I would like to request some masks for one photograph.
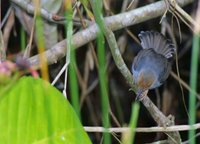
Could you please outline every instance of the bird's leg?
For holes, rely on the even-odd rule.
[[[147,96],[148,90],[143,91],[139,92],[138,91],[136,98],[135,99],[136,101],[140,101],[143,100],[144,97]]]

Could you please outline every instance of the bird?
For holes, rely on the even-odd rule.
[[[175,45],[173,44],[171,40],[167,39],[164,35],[156,31],[141,31],[138,36],[141,42],[141,46],[142,48],[136,56],[133,61],[132,66],[131,68],[134,81],[134,83],[136,86],[136,100],[142,101],[141,100],[145,97],[144,93],[147,94],[148,90],[154,89],[160,86],[165,82],[169,75],[172,68],[173,59],[176,51]]]

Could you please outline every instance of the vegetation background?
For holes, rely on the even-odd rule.
[[[199,52],[199,35],[200,1],[191,0],[177,1],[166,0],[161,2],[154,0],[138,1],[140,0],[112,0],[94,1],[82,0],[78,1],[72,0],[51,0],[47,1],[43,0],[38,5],[37,0],[33,1],[28,0],[24,1],[9,0],[11,1],[1,0],[1,27],[2,37],[7,60],[16,61],[17,57],[23,57],[27,59],[32,67],[39,67],[41,63],[37,54],[46,51],[47,55],[43,60],[48,62],[48,70],[44,68],[47,66],[44,62],[42,68],[38,71],[42,78],[54,84],[54,86],[66,95],[80,119],[83,126],[90,126],[96,128],[99,126],[120,128],[124,126],[136,127],[149,127],[158,126],[158,122],[154,121],[152,115],[142,103],[134,103],[135,99],[135,94],[133,90],[130,90],[130,82],[125,79],[122,71],[118,69],[117,62],[118,58],[112,53],[111,46],[113,37],[109,35],[109,29],[113,30],[115,39],[123,60],[130,71],[133,59],[141,48],[139,40],[137,36],[141,31],[151,30],[161,32],[175,43],[177,50],[176,60],[174,61],[172,73],[163,86],[157,89],[149,91],[148,96],[152,101],[165,116],[172,115],[175,117],[175,125],[185,125],[199,123],[200,117],[200,107],[199,98],[200,87],[199,83],[200,79],[198,69],[200,59]],[[126,137],[127,133],[111,133],[89,132],[92,143],[116,143],[125,142],[122,137]],[[131,136],[135,143],[148,143],[162,140],[168,137],[164,132],[140,132]],[[193,142],[200,143],[199,136],[199,130],[194,133],[188,134],[188,131],[180,131],[182,141],[187,142],[192,136],[196,135]],[[179,2],[185,13],[181,13],[175,6]],[[58,73],[62,70],[63,66],[66,71],[59,75]],[[34,5],[38,6],[38,14],[36,9],[32,9]],[[102,16],[106,17],[105,24],[102,20]],[[131,11],[135,17],[129,18]],[[39,11],[40,5],[44,11]],[[99,27],[99,33],[97,33],[98,29],[97,24]],[[128,15],[118,15],[124,13]],[[55,81],[57,75],[59,79]],[[131,124],[131,120],[135,121]]]

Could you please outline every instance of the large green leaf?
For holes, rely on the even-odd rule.
[[[5,144],[32,144],[30,143],[39,144],[44,144],[48,143],[53,144],[89,144],[91,143],[88,137],[78,119],[73,109],[69,103],[60,92],[53,87],[48,83],[40,79],[36,79],[31,77],[24,77],[17,81],[4,95],[0,95],[1,99],[0,100],[0,143]]]

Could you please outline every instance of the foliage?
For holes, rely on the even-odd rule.
[[[24,77],[18,80],[17,80],[15,84],[11,87],[2,95],[0,97],[4,97],[0,101],[0,143],[19,144],[28,144],[32,143],[37,144],[43,144],[48,143],[52,144],[54,143],[59,144],[63,143],[74,144],[89,144],[91,143],[80,122],[73,109],[69,103],[60,92],[50,85],[49,83],[37,78],[28,77]]]

